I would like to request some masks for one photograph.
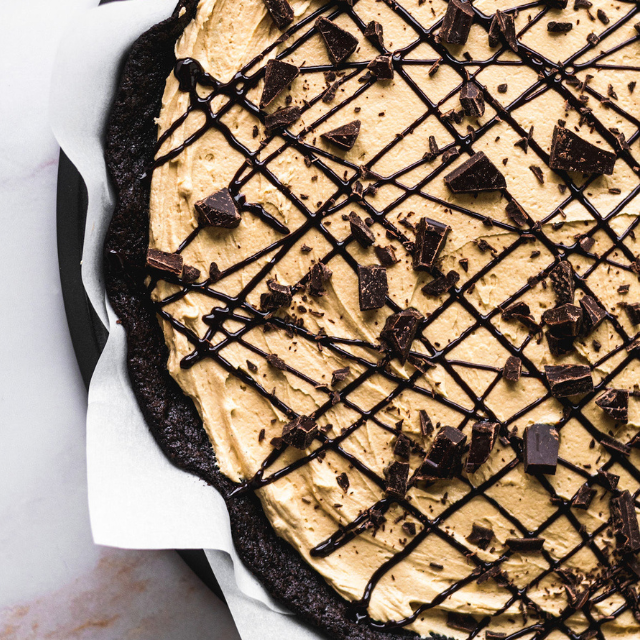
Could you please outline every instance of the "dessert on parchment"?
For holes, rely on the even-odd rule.
[[[639,209],[640,7],[624,0],[548,0],[517,5],[511,0],[367,0],[336,2],[309,0],[182,1],[171,18],[144,35],[130,54],[109,126],[107,157],[120,201],[105,245],[109,295],[128,333],[132,385],[156,439],[173,462],[215,484],[227,501],[237,547],[246,562],[275,597],[334,638],[379,638],[432,633],[455,638],[628,638],[640,633],[637,495],[639,490],[640,354]]]

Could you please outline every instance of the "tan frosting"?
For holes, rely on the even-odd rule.
[[[385,530],[367,531],[325,559],[311,557],[309,551],[382,497],[381,488],[331,452],[257,491],[266,514],[275,529],[346,599],[358,600],[375,569],[406,544],[407,535],[394,520],[403,513],[397,506],[388,511]],[[185,370],[179,363],[193,349],[185,337],[163,321],[171,374],[197,405],[223,473],[235,482],[251,478],[272,449],[270,439],[280,435],[287,417],[259,394],[208,358]],[[256,328],[220,351],[230,364],[247,370],[247,359],[258,365],[254,378],[299,414],[311,414],[327,401],[327,394],[313,384],[329,384],[333,370],[350,365],[349,383],[366,369],[347,354],[375,363],[382,356],[374,349],[344,346],[344,356],[281,332]],[[193,203],[228,185],[245,160],[214,127],[153,175],[150,216],[150,246],[173,252],[197,225]],[[468,393],[441,364],[418,379],[420,390],[404,391],[376,414],[380,421],[391,426],[403,419],[402,430],[428,449],[430,439],[421,437],[418,411],[425,408],[434,423],[459,426],[465,417],[441,399],[472,410],[470,393],[483,395],[510,354],[486,329],[476,327],[446,358],[494,367],[490,370],[452,365],[463,377]],[[260,0],[200,0],[197,15],[175,45],[177,58],[195,57],[209,73],[224,82],[280,36]],[[447,207],[450,203],[508,223],[501,194],[452,195],[440,176],[387,215],[394,223],[408,215],[415,222],[425,214],[453,227],[442,255],[442,270],[457,269],[462,284],[492,259],[473,242],[484,237],[498,252],[516,241],[517,235]],[[384,621],[401,619],[473,571],[474,563],[433,532],[377,584],[368,610],[373,619]],[[354,149],[337,154],[358,166],[366,163],[425,111],[423,103],[398,73],[392,82],[378,82],[305,137],[306,141],[333,152],[318,135],[358,117],[364,124]],[[389,309],[360,312],[356,276],[344,259],[336,256],[328,264],[333,273],[325,297],[296,296],[290,312],[303,318],[307,330],[376,344]],[[513,146],[520,136],[503,121],[473,145],[500,166],[510,191],[534,220],[543,220],[565,199],[556,186],[562,181],[534,154]],[[236,230],[206,229],[184,251],[185,262],[207,273],[212,260],[223,270],[283,237],[249,212]],[[514,534],[512,523],[480,495],[445,520],[441,530],[484,560],[497,560]],[[521,246],[479,281],[467,298],[480,313],[489,313],[552,261],[549,251],[537,241]],[[473,579],[408,627],[422,634],[434,630],[459,639],[469,635],[446,626],[446,611],[474,614],[477,620],[502,608],[511,595],[492,580],[479,585]],[[542,383],[526,376],[513,386],[500,379],[486,396],[486,405],[502,421],[531,404],[531,409],[515,423],[520,433],[533,422],[558,422],[562,405],[552,398],[535,402],[546,394]],[[555,511],[545,488],[519,465],[485,492],[532,531]],[[270,162],[269,169],[313,210],[330,197],[336,188],[314,165],[307,169],[299,152],[286,148]],[[308,231],[246,298],[257,308],[268,277],[293,286],[332,248],[320,231]],[[423,158],[431,134],[442,148],[453,139],[432,114],[371,167],[385,177]],[[568,5],[561,18],[580,22],[569,35],[548,35],[545,18],[526,32],[521,41],[553,58],[565,58],[584,44],[587,33],[605,29]],[[564,118],[571,129],[579,123],[579,113],[564,110],[562,97],[549,90],[513,113],[525,131],[535,124],[534,139],[548,152],[556,119]],[[426,298],[419,290],[431,276],[413,271],[405,248],[393,241],[400,262],[388,269],[390,296],[403,308],[412,306],[427,316],[447,298]],[[594,363],[622,342],[608,320],[568,358],[552,358],[545,342],[531,341],[524,352],[538,368],[559,362]],[[380,476],[393,457],[394,435],[369,420],[342,444]],[[635,331],[617,305],[619,284],[630,284],[629,300],[640,300],[640,283],[633,273],[599,265],[589,278],[589,285],[631,335]],[[305,222],[305,216],[265,178],[256,173],[242,189],[249,202],[258,202],[293,232]],[[610,457],[574,418],[561,429],[560,456],[592,472]],[[525,66],[488,66],[477,77],[506,106],[536,81],[536,74]],[[606,216],[638,183],[638,177],[620,160],[612,176],[601,176],[588,187],[590,201]],[[405,47],[418,37],[384,2],[360,0],[354,9],[364,22],[381,21],[389,51]],[[414,505],[431,518],[440,513],[470,490],[460,479],[409,490]],[[456,302],[423,332],[440,349],[476,323],[472,315]],[[457,73],[445,65],[431,78],[427,66],[406,66],[409,75],[433,101],[440,101],[461,83]],[[165,309],[201,337],[208,327],[202,319],[216,303],[203,294],[191,293]],[[609,83],[614,83],[623,109],[638,114],[640,89],[630,95],[625,86],[640,75],[638,71],[591,71],[593,88],[604,94]],[[244,108],[235,105],[222,119],[241,143],[255,151],[265,136],[262,124]],[[555,230],[548,221],[542,228],[552,241],[573,244],[575,235],[591,229],[595,220],[575,201],[564,209],[564,227]],[[563,515],[540,534],[551,556],[559,559],[580,543],[581,537]],[[366,411],[390,395],[397,383],[376,373],[348,396],[352,404]],[[549,566],[542,555],[513,554],[502,566],[516,585],[524,586]],[[552,572],[527,593],[543,609],[556,614],[566,606],[566,595],[560,579]],[[629,425],[617,428],[592,401],[583,412],[598,428],[626,441],[640,428],[640,406],[631,397]],[[158,126],[162,134],[190,104],[172,73],[167,80]],[[212,286],[216,291],[235,296],[275,254],[275,250]],[[299,66],[330,64],[324,45],[316,34],[285,59]],[[427,28],[443,16],[447,4],[438,0],[403,0],[401,4]],[[317,103],[290,129],[296,134],[362,86],[355,78],[342,85],[334,104]],[[292,103],[301,105],[327,87],[322,72],[298,77],[291,87]],[[498,443],[487,463],[468,479],[472,486],[483,482],[514,459],[511,448]],[[608,519],[608,493],[601,488],[588,511],[574,511],[588,533]],[[357,410],[340,403],[321,416],[320,425],[334,425],[327,435],[336,435],[360,417]],[[555,476],[545,476],[561,497],[571,498],[585,479],[560,465]],[[463,49],[480,61],[492,55],[483,27],[474,23],[467,46],[450,49],[461,58]],[[556,302],[550,287],[536,286],[524,295],[536,319]],[[197,111],[164,143],[159,156],[178,145],[203,124],[205,118]],[[607,638],[627,637],[640,628],[629,611],[603,626]],[[357,35],[361,45],[350,61],[369,60],[377,54],[349,17],[342,14],[335,22]],[[486,552],[465,541],[474,522],[492,528],[496,538]],[[630,135],[635,131],[628,121],[590,98],[596,117]],[[511,633],[523,627],[522,614],[515,604],[488,628]],[[492,322],[514,345],[521,345],[528,330],[497,315]],[[593,552],[584,546],[565,564],[587,574],[599,565]],[[398,184],[413,187],[442,162],[440,157],[398,177]],[[405,192],[400,186],[386,186],[366,198],[379,211]],[[611,387],[632,389],[640,379],[637,359],[611,382]],[[616,214],[611,226],[621,234],[639,213],[634,200]],[[593,13],[603,7],[613,22],[632,8],[628,3],[594,0]],[[278,355],[308,379],[272,368],[256,351]],[[340,241],[350,234],[341,212],[330,217],[327,230]],[[376,263],[374,251],[351,242],[348,250],[360,265]],[[599,364],[593,372],[596,384],[624,359],[623,352]],[[487,15],[512,5],[512,0],[477,0],[474,5]],[[622,65],[638,59],[637,43],[605,58]],[[320,8],[319,0],[292,0],[297,20]],[[595,619],[619,607],[621,596],[613,596],[592,608]],[[620,487],[635,491],[639,484],[618,464],[610,470],[621,476]],[[438,55],[425,43],[408,54],[407,59],[435,59]],[[267,475],[305,454],[289,447]],[[489,105],[484,118],[455,125],[461,132],[493,119],[495,112]],[[611,240],[600,230],[593,251],[601,255],[611,246]],[[161,301],[178,288],[161,281],[152,294]],[[582,613],[573,615],[566,623],[578,633],[588,625]],[[539,8],[520,11],[515,24],[521,30]],[[633,35],[632,22],[610,37],[614,44]],[[608,144],[583,125],[579,135],[606,148]],[[577,272],[589,271],[593,259],[571,257]],[[278,136],[259,155],[264,159],[286,143]],[[345,494],[336,483],[336,474],[347,471],[351,485]],[[415,370],[392,361],[392,373],[405,378]],[[371,228],[381,246],[390,243],[379,223]],[[440,106],[442,112],[459,107],[457,93]],[[540,165],[546,183],[540,185],[528,166]],[[270,58],[290,46],[299,34],[270,52]],[[224,329],[233,333],[244,325],[228,320]],[[263,82],[248,95],[257,105]],[[597,540],[602,548],[613,545],[606,533]],[[469,259],[468,274],[459,268],[459,258]],[[600,355],[591,347],[593,337],[603,345]],[[508,92],[500,95],[495,87],[507,81]],[[626,244],[637,254],[637,241],[629,237]],[[500,60],[518,60],[516,55],[506,51]],[[284,94],[268,110],[284,106]],[[216,111],[226,103],[222,98],[212,102]],[[346,209],[367,216],[357,204]],[[220,332],[210,340],[215,344],[225,337]],[[639,453],[634,449],[630,460],[637,465]],[[617,251],[610,259],[627,262]],[[327,161],[341,175],[345,168]],[[597,49],[609,50],[607,39]],[[421,462],[412,456],[412,470]],[[417,340],[412,348],[426,350]],[[549,638],[566,638],[556,631]]]

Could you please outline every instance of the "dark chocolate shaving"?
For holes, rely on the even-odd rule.
[[[513,304],[503,311],[502,316],[503,320],[516,320],[532,331],[538,331],[540,327],[531,314],[528,304],[522,301],[520,301]]]
[[[473,523],[471,533],[465,538],[469,543],[478,547],[483,550],[486,550],[494,536],[492,529]]]
[[[483,152],[477,152],[444,178],[445,182],[454,193],[470,193],[484,191],[496,190],[506,188],[506,182],[504,176]]]
[[[558,432],[552,425],[546,424],[534,424],[525,429],[523,443],[524,467],[525,472],[532,475],[539,474],[547,474],[554,475],[556,471],[559,447],[559,436]]]
[[[342,382],[349,376],[350,372],[350,367],[348,366],[343,368],[332,371],[332,375],[331,386],[336,386],[338,382]]]
[[[282,440],[286,443],[298,449],[304,450],[310,446],[319,431],[316,422],[309,416],[299,416],[284,426],[282,434]]]
[[[553,134],[549,164],[552,169],[559,170],[580,172],[586,174],[605,174],[609,175],[613,173],[616,157],[614,153],[602,149],[584,140],[568,129],[556,125]]]
[[[506,212],[510,219],[518,226],[522,226],[526,225],[528,221],[528,217],[526,213],[522,207],[514,200],[510,202],[506,205]]]
[[[267,281],[267,286],[270,292],[261,294],[260,303],[261,309],[264,311],[273,311],[283,307],[288,307],[292,301],[292,294],[291,287],[283,285],[281,285],[272,279]]]
[[[610,508],[613,528],[616,539],[617,548],[626,553],[634,553],[640,550],[640,534],[634,501],[629,491],[624,491],[620,496],[610,498]]]
[[[626,423],[628,419],[629,390],[620,389],[606,389],[596,400],[596,405],[600,407],[610,418],[617,421]]]
[[[426,437],[431,435],[433,433],[434,429],[432,422],[429,416],[425,410],[420,410],[419,413],[420,426],[422,435]]]
[[[367,266],[359,265],[358,268],[359,290],[359,301],[360,309],[364,311],[382,308],[384,306],[388,292],[388,286],[386,268],[379,265],[371,265]]]

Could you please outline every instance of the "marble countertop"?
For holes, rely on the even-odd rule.
[[[48,125],[47,108],[51,67],[60,35],[76,13],[96,4],[96,0],[31,0],[27,2],[0,2],[0,81],[3,97],[0,101],[0,190],[2,301],[0,319],[0,566],[0,640],[53,639],[130,639],[142,640],[239,638],[226,607],[204,586],[173,551],[128,551],[95,546],[92,541],[87,506],[85,455],[85,418],[87,398],[68,333],[58,273],[55,210],[58,148]]]

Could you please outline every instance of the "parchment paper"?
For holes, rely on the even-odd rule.
[[[105,296],[101,257],[104,238],[113,209],[114,197],[107,179],[103,153],[103,132],[124,56],[137,37],[154,24],[169,16],[176,5],[176,0],[129,0],[91,8],[79,14],[64,37],[55,64],[50,101],[50,115],[53,131],[61,147],[80,172],[87,186],[89,202],[82,267],[83,282],[91,302],[109,331],[109,339],[90,384],[87,424],[87,453],[90,518],[95,543],[103,545],[136,549],[203,548],[219,581],[242,637],[267,640],[285,637],[313,640],[324,637],[305,626],[274,601],[238,558],[232,543],[228,514],[222,497],[201,480],[172,466],[164,456],[150,434],[129,383],[125,362],[126,336]],[[87,0],[87,5],[97,5],[98,1]]]

